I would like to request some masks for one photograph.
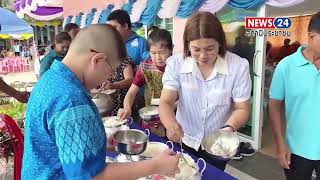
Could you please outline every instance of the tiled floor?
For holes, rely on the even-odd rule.
[[[8,82],[6,83],[11,83],[15,81],[30,82],[35,82],[37,81],[36,76],[34,73],[35,72],[24,72],[22,73],[10,73],[4,76],[3,77],[4,81]]]
[[[265,119],[266,123],[265,121],[262,132],[262,143],[261,147],[260,152],[266,155],[272,156],[272,157],[276,158],[276,147],[273,134],[272,131],[271,125],[270,124],[269,119]]]
[[[225,172],[233,176],[234,177],[238,178],[240,180],[256,180],[258,179],[254,178],[251,176],[233,167],[229,165],[228,164],[225,170]]]
[[[283,180],[285,179],[283,171],[281,167],[279,166],[274,158],[263,154],[259,152],[257,152],[254,156],[250,157],[246,157],[241,161],[232,161],[228,164],[242,172],[247,174],[257,179],[262,180]]]

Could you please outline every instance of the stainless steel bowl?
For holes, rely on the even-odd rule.
[[[110,117],[106,117],[102,118],[102,119],[104,126],[107,137],[107,139],[111,139],[113,138],[113,134],[119,130],[123,130],[130,129],[129,125],[133,122],[133,119],[131,118],[127,119],[123,121],[120,121],[119,119],[119,123],[114,123],[116,124],[110,123],[105,123],[108,121],[114,121],[113,118],[118,118],[115,116],[108,116]],[[109,141],[107,145],[107,147],[111,146],[112,148],[112,141]]]
[[[112,97],[110,98],[115,98],[117,94],[116,91],[117,90],[113,90],[107,89],[109,90],[103,90],[101,93],[110,95]]]
[[[107,94],[101,93],[96,97],[95,98],[96,93],[91,93],[89,94],[93,97],[92,100],[94,102],[98,109],[101,116],[103,117],[107,115],[113,108],[113,104],[111,96]]]
[[[159,154],[167,149],[173,149],[174,147],[173,142],[169,141],[168,141],[165,143],[153,141],[147,143],[147,146],[145,151],[138,156],[144,157],[142,158],[145,159],[150,159],[155,156]]]
[[[138,111],[139,113],[140,118],[145,121],[156,121],[160,120],[159,113],[152,115],[146,115],[145,113],[149,111],[157,110],[160,108],[156,106],[147,106],[149,107],[145,107],[141,109]]]
[[[120,130],[116,132],[113,136],[113,139],[117,146],[117,150],[121,153],[127,155],[137,155],[142,153],[146,148],[148,140],[148,135],[142,131],[134,129],[131,129],[127,130]]]
[[[121,121],[117,116],[106,116],[108,117],[103,117],[102,120],[104,124],[104,127],[107,128],[119,128],[124,125],[128,125],[132,124],[133,120],[133,118],[129,117],[130,118]],[[107,121],[111,121],[109,120],[113,121],[111,120],[116,119],[120,122],[116,124],[107,124]]]
[[[221,157],[227,159],[228,159],[236,155],[240,142],[240,140],[236,132],[231,132],[223,130],[219,130],[212,133],[211,133],[205,137],[202,143],[202,147],[210,154]]]
[[[121,163],[132,162],[136,162],[144,160],[146,159],[144,159],[138,155],[130,155],[118,154],[120,155],[116,156],[115,161]]]
[[[106,157],[105,163],[106,162],[107,163],[111,163],[115,162],[115,159],[111,157],[107,156]]]

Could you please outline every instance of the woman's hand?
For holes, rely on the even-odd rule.
[[[112,90],[120,88],[119,87],[119,83],[117,82],[113,83],[110,83],[105,86],[106,91],[107,90],[109,89]]]
[[[174,123],[167,128],[167,133],[166,131],[167,136],[169,139],[170,140],[174,142],[179,143],[183,137],[184,135],[184,133],[180,124],[176,122],[177,123]]]
[[[18,91],[15,95],[14,98],[18,100],[19,102],[23,103],[27,103],[29,99],[30,93],[31,92],[24,91],[20,91],[22,92]]]
[[[234,132],[232,128],[230,127],[227,127],[220,129],[226,131],[230,132]]]
[[[101,91],[106,90],[106,87],[109,86],[107,85],[111,83],[108,81],[107,81],[103,83],[98,87],[98,90],[102,89],[103,90]]]
[[[119,116],[120,120],[124,120],[129,118],[131,115],[132,114],[131,109],[127,109],[121,108],[120,110],[119,108],[118,114],[118,118]]]

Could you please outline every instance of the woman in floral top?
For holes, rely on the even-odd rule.
[[[133,64],[130,57],[126,58],[121,64],[115,71],[115,72],[109,80],[108,84],[106,85],[105,89],[116,90],[115,94],[116,94],[114,98],[113,99],[113,109],[111,113],[112,116],[116,116],[119,109],[124,107],[123,106],[123,102],[127,92],[131,85],[133,77]]]

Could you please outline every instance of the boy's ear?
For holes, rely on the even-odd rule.
[[[105,60],[106,57],[104,53],[98,53],[94,55],[91,59],[91,64],[94,66],[96,66],[98,63],[99,62],[102,60]]]

